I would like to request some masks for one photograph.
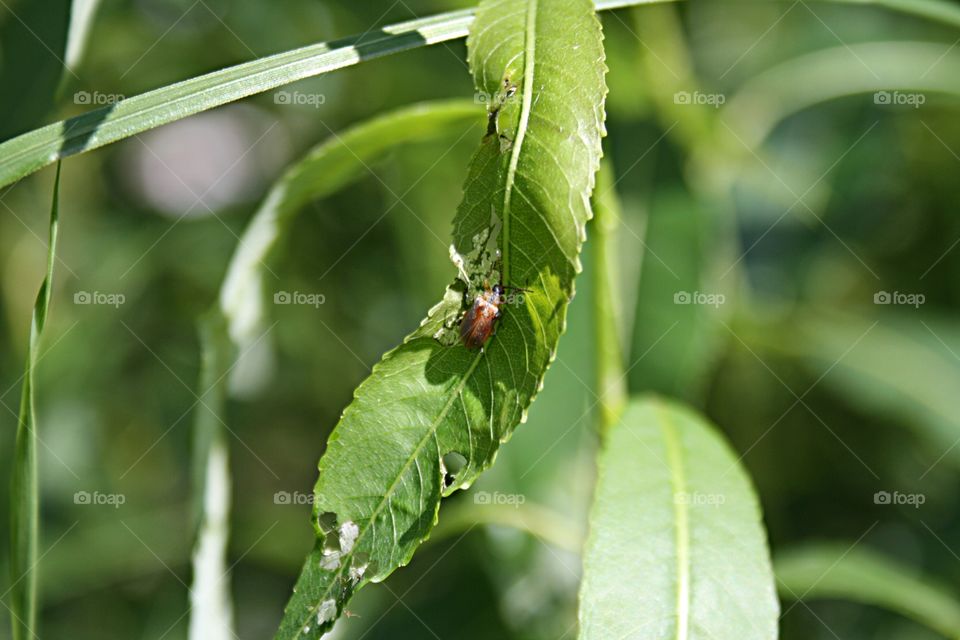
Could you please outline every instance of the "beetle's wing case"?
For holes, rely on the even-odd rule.
[[[466,346],[471,349],[482,347],[492,334],[495,322],[499,315],[499,308],[488,301],[486,293],[477,297],[473,305],[465,314],[460,327],[461,338]]]

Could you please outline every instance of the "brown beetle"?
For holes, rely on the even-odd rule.
[[[477,295],[470,309],[466,311],[460,325],[460,334],[464,344],[469,349],[475,349],[482,348],[495,331],[496,322],[502,315],[501,307],[506,301],[505,290],[509,289],[517,291],[528,291],[524,288],[505,287],[499,283]]]

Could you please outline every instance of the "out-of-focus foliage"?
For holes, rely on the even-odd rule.
[[[603,14],[610,89],[607,150],[616,168],[625,229],[618,235],[624,320],[647,319],[627,332],[631,391],[658,389],[691,402],[723,431],[755,483],[774,552],[817,537],[860,541],[943,583],[955,583],[960,572],[960,512],[951,416],[942,416],[946,373],[955,369],[960,257],[958,100],[946,87],[959,58],[956,27],[866,4],[699,2],[665,8],[647,7]],[[63,168],[60,260],[36,378],[40,437],[42,637],[186,637],[190,548],[190,433],[199,361],[196,320],[214,302],[234,246],[271,181],[303,151],[371,114],[424,99],[474,96],[463,41],[408,52],[298,84],[71,159]],[[307,206],[269,266],[275,290],[324,295],[323,305],[272,305],[273,369],[263,368],[259,394],[230,404],[227,414],[234,484],[229,553],[238,633],[242,638],[272,635],[300,563],[312,545],[309,497],[326,437],[373,362],[415,327],[448,278],[450,223],[476,139],[414,142],[367,169],[368,175],[342,192]],[[402,3],[131,1],[100,6],[85,55],[54,104],[25,113],[34,124],[77,114],[95,105],[76,102],[136,93],[244,60],[418,16],[472,5],[467,1],[411,0]],[[421,549],[409,568],[357,596],[335,633],[342,638],[452,637],[558,638],[573,628],[580,568],[576,555],[513,529],[486,525],[465,528]],[[475,492],[523,497],[570,520],[566,533],[582,531],[592,481],[596,408],[589,279],[583,278],[540,400]],[[4,403],[0,469],[11,468],[17,399],[36,285],[42,279],[52,169],[0,191],[0,402]],[[783,610],[782,638],[935,638],[918,624],[889,611],[838,601],[812,601]],[[709,319],[717,338],[703,371],[687,368],[681,356],[699,345],[651,334],[654,327],[695,326],[692,316]],[[663,10],[679,27],[668,51],[637,26]],[[856,364],[881,357],[884,389],[865,383]],[[679,135],[695,110],[708,139]],[[0,42],[2,73],[26,59]],[[689,309],[673,301],[680,291],[716,302]],[[653,72],[680,85],[665,91],[644,80]],[[474,494],[455,496],[450,505],[482,509]],[[700,242],[662,250],[684,231]],[[0,30],[15,29],[13,13],[0,8]],[[3,103],[34,104],[3,87]],[[689,70],[676,65],[678,49],[690,63]]]

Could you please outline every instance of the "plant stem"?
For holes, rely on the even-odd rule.
[[[611,164],[608,160],[604,160],[598,173],[593,200],[594,213],[592,247],[594,258],[593,275],[597,393],[600,398],[600,432],[604,433],[615,424],[626,401],[627,393],[620,339],[620,315],[616,299],[618,263],[616,242],[621,216],[619,202],[615,191],[614,174]]]

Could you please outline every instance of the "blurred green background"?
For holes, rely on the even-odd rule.
[[[604,13],[610,88],[606,153],[615,167],[623,206],[619,248],[625,354],[631,391],[653,390],[687,400],[720,425],[755,481],[775,555],[797,543],[835,539],[880,550],[947,584],[960,578],[960,419],[955,402],[960,386],[959,284],[960,52],[957,27],[869,6],[704,1]],[[231,251],[273,179],[311,146],[370,116],[423,99],[474,96],[462,40],[377,60],[285,88],[313,104],[284,104],[274,91],[64,162],[60,245],[52,307],[38,373],[42,506],[42,638],[186,638],[192,526],[190,456],[199,367],[198,317],[214,303]],[[271,637],[312,538],[308,504],[278,504],[275,494],[309,495],[327,435],[372,364],[415,326],[453,275],[446,248],[469,156],[483,132],[479,128],[457,137],[399,148],[346,190],[306,207],[273,255],[267,289],[323,294],[322,306],[268,306],[275,322],[256,392],[228,407],[234,494],[229,551],[239,638]],[[449,0],[362,3],[343,0],[106,0],[97,13],[84,57],[58,88],[66,2],[7,0],[0,9],[0,133],[7,137],[110,101],[251,58],[471,4]],[[451,527],[385,583],[362,591],[334,632],[338,638],[574,638],[579,557],[551,542],[508,527]],[[562,517],[558,538],[580,536],[590,498],[598,400],[594,378],[590,280],[584,276],[545,389],[478,489],[520,495]],[[48,169],[0,193],[0,467],[9,470],[30,312],[42,275],[53,170]],[[784,603],[784,639],[937,637],[893,613],[847,602]],[[881,492],[924,495],[922,507],[876,503]],[[77,504],[77,492],[123,495],[121,506]],[[470,493],[447,500],[439,518],[472,504]],[[6,611],[0,608],[0,638],[10,637]]]

